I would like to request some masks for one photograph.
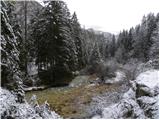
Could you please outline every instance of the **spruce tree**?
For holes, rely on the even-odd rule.
[[[96,65],[101,61],[101,57],[98,44],[96,42],[95,45],[90,58],[90,64],[92,65]]]
[[[74,12],[71,19],[72,31],[72,39],[74,40],[76,48],[77,57],[78,61],[78,65],[77,68],[80,69],[81,69],[83,65],[82,54],[82,34],[80,24],[79,24],[77,16],[75,12]]]
[[[24,102],[24,93],[22,85],[23,85],[23,82],[21,78],[21,73],[19,65],[19,57],[20,51],[16,48],[18,48],[18,41],[17,37],[21,37],[19,36],[21,35],[17,36],[16,35],[11,25],[10,24],[10,20],[7,13],[7,4],[3,1],[1,1],[1,6],[2,4],[1,11],[1,47],[1,74],[2,86],[8,88],[6,89],[12,90],[14,91],[17,97],[17,102]]]
[[[33,22],[33,30],[32,35],[34,40],[35,38],[36,49],[37,63],[39,67],[39,70],[43,68],[42,66],[47,66],[47,71],[50,75],[50,80],[51,78],[52,83],[54,83],[56,79],[60,79],[61,77],[70,76],[71,74],[75,69],[77,55],[76,54],[76,49],[74,40],[72,39],[71,28],[71,22],[70,18],[71,18],[69,11],[66,5],[63,1],[49,1],[47,6],[45,6],[41,13],[40,13],[38,21]]]
[[[116,42],[115,37],[115,35],[113,35],[112,38],[112,40],[110,44],[110,53],[111,57],[114,57],[115,53],[116,45],[115,40]]]

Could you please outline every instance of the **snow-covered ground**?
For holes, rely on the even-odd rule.
[[[106,107],[102,107],[100,113],[93,116],[92,118],[101,118],[106,119],[110,118],[114,119],[131,118],[137,119],[135,118],[142,119],[147,118],[158,119],[159,117],[159,107],[158,103],[159,99],[159,93],[158,74],[158,70],[150,70],[140,74],[134,81],[131,81],[131,85],[132,87],[125,93],[120,101],[116,103],[114,103]]]
[[[149,70],[151,71],[147,71],[142,74],[141,74],[136,78],[136,82],[137,84],[145,86],[151,89],[154,89],[154,86],[155,88],[158,84],[158,71],[156,70]]]
[[[141,74],[136,78],[135,82],[137,86],[137,95],[140,96],[146,96],[144,95],[151,96],[149,97],[155,96],[159,94],[159,86],[158,73],[160,73],[156,70],[149,70],[151,71],[147,71],[142,74]]]
[[[115,73],[116,75],[117,76],[109,79],[107,79],[106,78],[105,83],[110,83],[110,84],[124,81],[124,80],[126,76],[124,72],[120,71],[116,71]]]
[[[33,100],[33,98],[31,99],[31,103],[33,103],[34,100],[35,102],[37,104],[30,104],[26,102],[24,103],[18,103],[16,102],[16,98],[10,91],[0,88],[0,114],[1,118],[10,119],[43,119],[41,118],[48,119],[57,119],[61,117],[53,111],[50,111],[49,106],[47,103],[47,102],[40,106],[38,104],[36,101],[36,99]]]

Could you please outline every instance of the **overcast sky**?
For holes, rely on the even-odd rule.
[[[140,23],[142,18],[144,14],[148,14],[150,12],[158,13],[160,10],[160,0],[63,0],[66,2],[71,13],[76,12],[80,23],[83,27],[83,25],[87,28],[92,28],[103,31],[108,32],[114,33],[118,33],[120,30],[127,29]]]

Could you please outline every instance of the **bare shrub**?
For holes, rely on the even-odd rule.
[[[106,78],[111,78],[116,76],[115,71],[117,70],[118,66],[117,62],[114,60],[109,60],[105,62],[103,61],[101,61],[96,68],[96,71],[97,75],[102,81]]]
[[[79,75],[89,75],[95,73],[95,71],[94,66],[90,65],[89,65],[84,68],[85,69],[80,70]]]
[[[147,61],[149,62],[143,63],[144,62],[137,60],[139,59],[131,59],[127,62],[128,63],[123,66],[123,67],[126,71],[126,75],[128,80],[135,80],[137,76],[141,73],[151,69],[154,69],[153,62],[151,61]]]
[[[136,78],[140,73],[145,72],[151,69],[154,69],[154,67],[151,60],[149,61],[148,62],[139,64],[137,68],[136,69],[136,73],[135,71]]]
[[[106,61],[101,60],[101,61],[96,63],[93,65],[89,65],[84,69],[80,71],[81,76],[82,75],[87,74],[96,74],[97,76],[98,77],[99,77],[101,81],[99,82],[103,82],[106,80],[104,79],[115,77],[116,75],[115,71],[116,73],[116,71],[119,67],[119,65],[115,59],[111,59]]]
[[[141,64],[143,63],[137,60],[139,59],[130,59],[123,67],[125,70],[127,79],[130,80],[134,80],[136,76],[135,74],[136,74],[137,67]]]

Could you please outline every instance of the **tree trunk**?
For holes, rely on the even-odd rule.
[[[26,54],[25,59],[26,57],[25,62],[25,69],[27,74],[27,54],[28,56],[26,48],[27,38],[27,1],[24,1],[24,16],[25,18],[24,23],[25,27],[24,32],[24,44],[23,42],[26,53],[24,54]]]

